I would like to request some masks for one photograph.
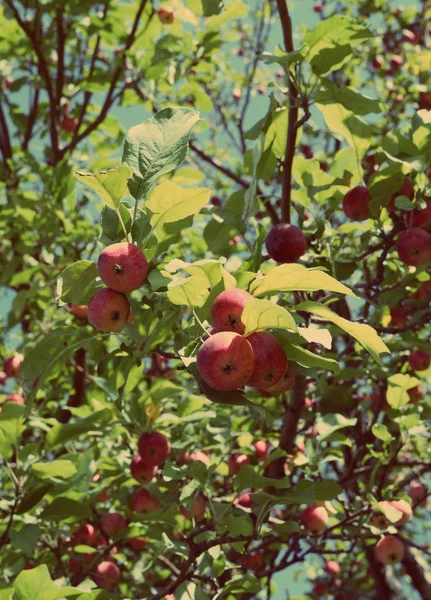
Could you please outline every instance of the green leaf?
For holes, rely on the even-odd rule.
[[[203,9],[203,17],[209,17],[220,14],[223,9],[225,8],[224,4],[224,0],[201,0]]]
[[[261,158],[264,151],[264,142],[265,138],[264,134],[261,134],[254,145],[252,156],[253,161],[252,164],[252,180],[250,186],[245,192],[242,218],[246,220],[257,212],[258,208],[257,195],[258,169]]]
[[[382,365],[382,361],[380,357],[380,353],[390,353],[388,348],[378,335],[376,331],[369,325],[351,322],[339,316],[324,305],[320,303],[307,301],[295,306],[295,310],[308,312],[315,315],[332,322],[355,338],[371,355],[378,364]]]
[[[386,425],[378,423],[375,423],[372,427],[372,432],[375,437],[385,442],[390,440],[394,438],[393,437],[386,427]]]
[[[328,79],[323,79],[323,88],[317,92],[315,100],[317,103],[325,105],[336,104],[340,104],[346,109],[357,115],[365,115],[371,113],[381,113],[384,109],[384,105],[380,101],[364,96],[354,89],[349,87],[338,87]]]
[[[295,321],[289,312],[282,307],[268,300],[254,299],[247,303],[241,315],[241,319],[246,328],[246,334],[256,331],[270,329],[288,329],[293,331],[297,331],[297,327]]]
[[[256,297],[274,294],[280,292],[304,291],[309,292],[321,290],[337,292],[354,297],[357,297],[351,290],[324,272],[319,270],[308,269],[300,265],[294,264],[285,264],[274,268],[264,277],[256,280],[251,284],[250,291]]]
[[[323,502],[332,500],[344,491],[342,489],[335,481],[329,480],[323,480],[315,483],[314,486],[316,501]]]
[[[46,437],[46,442],[50,448],[51,447],[59,443],[63,444],[89,431],[96,430],[100,430],[100,425],[104,425],[110,422],[112,418],[112,411],[107,408],[96,412],[85,418],[75,423],[61,424],[55,425],[48,433]]]
[[[22,552],[29,557],[33,556],[36,543],[42,532],[38,526],[33,524],[25,524],[19,531],[12,529],[10,533],[11,544],[13,548]]]
[[[125,141],[122,160],[129,166],[133,174],[128,186],[133,197],[138,199],[142,197],[159,177],[175,169],[186,157],[190,135],[193,126],[199,119],[199,113],[189,108],[169,107],[161,110],[145,121],[129,130]]]
[[[82,595],[83,591],[77,588],[68,587],[58,588],[53,583],[46,565],[41,565],[33,569],[22,571],[17,577],[14,582],[14,600],[54,600],[62,598]]]
[[[302,366],[308,368],[319,368],[336,372],[340,370],[339,364],[334,360],[315,354],[304,348],[295,344],[293,344],[283,335],[276,332],[275,336],[282,344],[287,356],[288,360],[292,360]]]
[[[45,483],[41,485],[34,487],[27,491],[17,508],[17,514],[24,514],[30,511],[33,507],[37,505],[40,501],[51,488],[50,484]]]
[[[393,408],[397,409],[409,402],[409,396],[406,390],[416,387],[420,382],[418,378],[402,374],[396,374],[388,378],[389,385],[386,394],[386,398],[389,405]]]
[[[79,304],[89,291],[98,274],[98,269],[96,264],[88,260],[83,260],[73,263],[64,269],[59,277],[57,287],[57,293],[63,302]]]
[[[77,471],[76,466],[71,461],[65,460],[55,460],[49,463],[36,463],[31,465],[31,468],[35,476],[42,480],[45,479],[49,480],[54,477],[56,478],[67,479],[73,476]]]
[[[89,512],[89,507],[84,501],[78,501],[65,497],[58,497],[45,507],[40,516],[41,519],[60,521],[75,517],[76,518],[82,518],[88,516]]]
[[[167,182],[158,186],[152,193],[146,204],[146,208],[151,212],[150,222],[157,236],[158,230],[168,223],[172,223],[193,215],[197,214],[202,207],[210,201],[211,190],[207,188],[183,188],[171,182]]]
[[[248,6],[243,2],[239,1],[235,1],[228,4],[226,9],[219,14],[211,17],[206,21],[206,26],[208,31],[214,29],[220,32],[220,28],[223,24],[232,19],[237,19],[246,16],[249,10]],[[212,2],[212,0],[207,1]]]
[[[320,441],[322,441],[330,436],[335,432],[343,428],[352,427],[356,425],[357,419],[355,418],[349,419],[340,414],[327,414],[327,415],[320,417],[317,422],[316,425],[317,430],[320,437]]]
[[[122,165],[108,171],[103,171],[95,174],[79,172],[74,174],[77,179],[98,193],[105,205],[115,210],[123,197],[127,190],[128,181],[132,175],[132,171],[128,166]]]

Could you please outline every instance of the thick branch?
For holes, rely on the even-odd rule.
[[[6,120],[1,103],[0,104],[0,130],[2,143],[1,148],[5,160],[12,158],[12,148],[10,140],[9,130],[8,129]]]
[[[306,379],[304,375],[297,373],[292,391],[291,398],[284,417],[284,420],[280,438],[280,445],[287,453],[291,452],[294,446],[294,442],[297,431],[298,423],[305,405]]]
[[[405,555],[403,560],[403,564],[412,581],[412,585],[417,589],[423,600],[431,600],[431,572],[428,564],[418,549],[411,547],[405,546]]]
[[[27,150],[30,141],[32,136],[33,130],[36,120],[38,108],[40,89],[36,88],[35,90],[32,107],[31,107],[27,121],[26,132],[25,130],[24,139],[22,145],[22,149]]]
[[[73,407],[77,407],[81,405],[84,399],[85,389],[86,361],[86,353],[84,348],[79,348],[75,354],[75,369],[73,377],[73,383],[74,393],[69,397],[68,406]],[[63,409],[60,414],[59,419],[62,423],[67,423],[70,419],[71,413],[68,409]]]
[[[374,548],[367,546],[366,551],[367,557],[374,580],[375,584],[375,600],[408,600],[398,580],[393,575],[393,570],[389,567],[385,567],[380,563],[377,560],[374,555]]]

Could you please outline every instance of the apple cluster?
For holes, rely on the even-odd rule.
[[[8,378],[12,378],[17,379],[21,366],[23,362],[23,355],[19,353],[15,353],[14,355],[10,357],[5,359],[3,366],[3,371],[0,371],[0,385],[6,385]],[[23,405],[26,404],[22,393],[13,393],[8,395],[4,401],[4,403],[11,402]],[[0,405],[0,413],[2,409]]]
[[[97,290],[89,301],[87,314],[89,322],[98,329],[108,332],[118,332],[130,321],[131,313],[130,303],[126,295],[140,287],[146,280],[148,273],[148,263],[145,256],[137,246],[128,242],[119,242],[106,247],[98,257],[98,269],[101,280],[108,287]],[[83,306],[77,308],[82,310],[82,317],[86,313]]]
[[[294,380],[294,371],[288,364],[285,352],[279,341],[265,330],[245,335],[245,326],[241,319],[243,309],[254,297],[246,291],[236,288],[224,291],[215,299],[211,309],[211,317],[214,326],[210,336],[204,341],[197,354],[197,366],[202,379],[213,389],[223,391],[234,391],[246,385],[274,394],[278,394],[290,388]]]
[[[401,213],[397,223],[401,230],[397,238],[395,247],[401,261],[405,264],[411,266],[418,266],[427,264],[431,262],[431,199],[427,197],[425,208],[408,211],[399,210],[396,205],[396,198],[403,195],[413,201],[415,194],[414,188],[410,179],[406,177],[400,189],[392,195],[386,209],[393,218],[397,212]],[[363,221],[369,218],[369,203],[372,197],[367,187],[360,185],[349,190],[343,199],[343,211],[347,218],[354,221]]]

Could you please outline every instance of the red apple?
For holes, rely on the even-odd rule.
[[[321,2],[316,2],[313,7],[314,12],[319,13],[321,13],[323,10],[323,3]]]
[[[392,68],[394,71],[400,69],[404,64],[404,60],[398,55],[392,55],[390,59],[390,64]]]
[[[407,321],[407,315],[403,307],[400,306],[390,309],[390,313],[391,317],[390,326],[397,328],[405,326]]]
[[[170,453],[170,444],[168,439],[164,435],[159,432],[154,431],[143,433],[138,442],[138,451],[144,462],[148,467],[152,467],[162,465],[167,459]]]
[[[241,98],[241,89],[239,88],[234,88],[232,93],[232,97],[235,102],[239,102],[239,101]]]
[[[8,377],[6,373],[4,371],[0,371],[0,385],[5,385],[7,382]]]
[[[252,445],[255,449],[255,456],[257,461],[264,461],[267,457],[269,453],[270,446],[269,442],[263,440],[259,440]]]
[[[148,263],[143,253],[137,246],[127,242],[120,242],[106,247],[99,256],[98,261],[98,271],[103,282],[111,289],[117,292],[128,293],[142,286],[148,275]]]
[[[197,366],[200,374],[206,383],[213,388],[217,390],[230,391],[243,387],[253,373],[254,365],[254,353],[251,345],[248,340],[237,333],[231,332],[221,332],[213,335],[204,342],[198,352],[197,357]]]
[[[262,331],[251,334],[247,339],[254,351],[254,368],[251,376],[247,382],[247,386],[265,389],[270,387],[274,387],[282,378],[287,368],[287,360],[285,352],[283,348],[276,338],[266,332]]]
[[[244,454],[235,453],[230,456],[228,462],[229,474],[232,476],[236,475],[242,466],[245,465],[250,464],[250,458]]]
[[[300,228],[289,224],[281,223],[274,226],[270,231],[265,242],[267,251],[271,258],[280,263],[295,263],[303,255],[306,250],[307,246],[306,240],[303,233]]]
[[[275,74],[277,79],[281,79],[285,77],[285,72],[282,70],[277,70]]]
[[[15,352],[14,356],[5,359],[3,368],[8,378],[9,377],[17,378],[19,374],[19,371],[24,359],[23,355]]]
[[[262,569],[264,565],[264,558],[263,554],[256,554],[258,553],[246,556],[241,559],[241,565],[243,569],[247,570],[258,571]]]
[[[14,81],[12,77],[8,76],[3,79],[2,86],[4,90],[10,89],[10,88]]]
[[[25,403],[24,397],[20,394],[14,393],[16,394],[12,394],[8,395],[5,401],[6,402],[11,402],[19,404],[24,405]]]
[[[160,21],[164,24],[169,24],[173,23],[174,19],[175,13],[174,9],[172,7],[168,6],[169,7],[163,7],[158,10],[158,14]]]
[[[70,303],[70,312],[79,319],[82,320],[87,320],[88,318],[88,306],[86,305],[77,305],[72,303],[71,305]]]
[[[301,521],[306,531],[316,534],[323,532],[326,527],[328,523],[328,514],[326,510],[323,506],[312,506],[303,511],[301,517]]]
[[[328,591],[328,587],[326,582],[324,581],[316,581],[313,586],[313,593],[317,596],[321,596],[326,595]]]
[[[132,499],[132,507],[134,511],[145,513],[154,511],[160,509],[161,507],[159,503],[151,497],[150,493],[144,488],[143,488],[136,491]]]
[[[367,188],[363,186],[358,186],[353,188],[344,196],[343,203],[343,211],[348,218],[354,221],[363,221],[369,218],[368,204],[371,200],[371,196]]]
[[[339,574],[341,569],[339,564],[335,561],[331,560],[326,561],[325,570],[329,575],[337,575]]]
[[[410,521],[413,517],[413,513],[410,504],[401,498],[400,500],[394,500],[389,502],[390,506],[398,511],[402,513],[402,515],[399,520],[395,522],[395,525],[400,526],[404,525],[406,522]]]
[[[214,326],[217,331],[230,331],[242,334],[245,332],[245,326],[241,320],[241,315],[246,304],[253,300],[253,296],[246,291],[238,288],[232,288],[224,291],[215,298],[211,310],[211,316]]]
[[[376,69],[381,69],[383,66],[383,61],[382,59],[378,57],[374,57],[371,62],[372,66]]]
[[[427,300],[431,298],[431,280],[429,280],[422,283],[414,295],[415,299],[420,300],[420,301]]]
[[[413,228],[401,232],[396,243],[396,249],[400,259],[404,264],[412,266],[419,266],[431,262],[431,234],[428,232],[418,228]]]
[[[128,543],[131,549],[136,552],[140,552],[140,551],[144,550],[148,543],[146,539],[142,538],[132,537],[133,538],[129,538]]]
[[[76,532],[73,534],[71,542],[72,546],[83,544],[83,545],[94,546],[96,545],[97,537],[96,531],[94,527],[90,524],[84,524],[78,528]]]
[[[210,466],[210,461],[208,457],[205,453],[201,451],[196,451],[198,452],[190,453],[192,454],[186,453],[184,458],[186,463],[190,462],[191,461],[199,461],[203,463],[208,467]]]
[[[127,298],[124,294],[119,293],[107,288],[97,290],[90,300],[88,306],[88,319],[91,324],[98,329],[108,332],[118,332],[127,324],[130,311],[130,305]]]
[[[94,580],[98,587],[107,590],[112,590],[120,579],[121,575],[119,567],[115,563],[111,561],[103,561],[96,566],[96,573],[94,576]]]
[[[420,92],[419,97],[419,109],[422,110],[431,110],[431,92],[427,91],[429,92]]]
[[[427,370],[431,363],[431,359],[427,352],[420,350],[416,350],[411,352],[409,356],[408,361],[410,366],[413,370],[418,371]]]
[[[304,144],[300,145],[300,150],[306,159],[312,159],[314,155],[311,146],[307,144]]]
[[[112,538],[127,527],[127,522],[125,518],[121,514],[117,513],[108,513],[103,516],[102,523],[102,529],[106,535]]]
[[[283,376],[278,383],[271,387],[266,389],[265,391],[272,395],[277,395],[283,393],[288,390],[293,386],[295,379],[295,371],[289,364]]]
[[[133,478],[140,483],[144,485],[150,483],[155,476],[159,466],[148,466],[143,459],[139,456],[135,456],[132,461],[130,470]]]
[[[266,91],[266,90],[265,86],[261,85],[259,85],[257,89],[258,94],[260,95],[264,95]]]
[[[387,535],[379,540],[375,548],[375,553],[376,557],[382,564],[389,565],[394,565],[402,560],[404,553],[404,546],[400,539],[392,535]]]
[[[415,387],[408,389],[407,391],[411,403],[415,404],[421,401],[423,397],[422,389],[421,386],[415,386]]]
[[[405,222],[408,227],[418,228],[422,228],[430,232],[431,226],[431,199],[426,199],[426,208],[419,210],[415,210],[407,212],[405,216]]]
[[[403,40],[413,44],[417,43],[417,38],[414,32],[409,30],[410,29],[404,29],[402,32],[402,34]]]
[[[191,508],[191,512],[186,509],[182,506],[180,507],[180,511],[183,516],[189,520],[193,518],[197,521],[201,521],[204,516],[206,511],[206,500],[202,493],[199,492],[193,500]]]
[[[247,508],[251,508],[253,504],[253,501],[249,493],[243,493],[234,500],[234,504],[237,505]]]
[[[414,506],[426,506],[427,490],[425,485],[420,482],[416,481],[412,481],[410,485],[408,490],[408,494],[412,500]]]
[[[61,128],[64,132],[69,133],[74,133],[77,131],[79,123],[79,119],[75,117],[73,117],[63,116],[63,118],[61,122]]]

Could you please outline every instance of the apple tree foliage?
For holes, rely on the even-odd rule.
[[[425,0],[400,8],[385,0],[325,1],[315,3],[316,27],[301,26],[301,6],[290,15],[285,1],[173,0],[173,20],[162,22],[166,5],[148,0],[118,2],[6,0],[1,8],[0,77],[2,356],[25,355],[18,374],[5,365],[1,381],[0,598],[18,600],[140,598],[186,600],[275,598],[288,591],[299,576],[307,598],[430,598],[427,491],[430,471],[429,433],[431,369],[417,370],[411,352],[430,354],[430,264],[407,266],[396,251],[396,239],[431,197],[430,8]],[[269,329],[281,343],[297,378],[291,390],[276,397],[252,388],[222,393],[207,387],[196,367],[196,355],[210,322],[211,304],[221,291],[236,287],[248,290],[254,297],[242,314],[247,333]],[[129,295],[134,320],[117,335],[97,331],[77,312],[103,284],[98,277],[97,256],[105,246],[126,240],[138,245],[151,265],[146,284]],[[145,488],[155,503],[151,511],[135,511],[134,495],[141,487],[129,471],[141,434],[150,431],[160,432],[170,441],[171,454]],[[298,263],[277,265],[266,253],[264,241],[273,224],[292,221],[305,233],[308,249]],[[359,222],[346,218],[341,205],[346,192],[361,184],[370,190],[369,218]],[[405,556],[392,568],[375,557],[378,539],[390,534],[401,540]],[[301,516],[306,508],[324,506],[330,519],[322,533],[311,534]],[[389,503],[402,498],[413,508],[413,519],[400,526],[400,512]],[[126,524],[110,535],[104,520],[108,513],[121,514]],[[118,574],[104,579],[99,566],[107,562]],[[25,404],[6,400],[13,393],[23,395]],[[407,178],[414,194],[400,193]],[[79,534],[90,524],[92,535]],[[204,460],[189,460],[199,451]]]

